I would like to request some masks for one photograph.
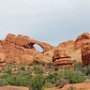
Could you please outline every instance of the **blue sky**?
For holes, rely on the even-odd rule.
[[[57,44],[63,41],[66,41],[70,39],[74,39],[79,35],[84,32],[90,32],[90,0],[0,0],[0,38],[3,39],[5,38],[5,35],[9,33],[20,34],[28,35],[30,37],[34,38],[38,40],[43,41],[50,43],[54,45],[59,45]]]

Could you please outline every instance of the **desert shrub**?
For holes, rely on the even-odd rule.
[[[1,79],[0,82],[0,86],[4,86],[8,85],[7,81],[3,79]]]
[[[1,72],[0,79],[0,85],[2,86],[7,85],[20,86],[30,86],[30,84],[31,74],[28,72],[21,70],[17,71],[17,73],[12,73],[12,67],[11,69],[10,67],[6,69]],[[1,82],[2,80],[2,84]]]
[[[52,63],[47,63],[46,66],[46,70],[47,70],[51,73],[53,70],[54,72],[54,67]]]
[[[68,80],[66,80],[62,78],[59,82],[60,83],[57,83],[56,87],[61,88],[62,88],[67,84],[69,83]]]
[[[42,90],[45,83],[45,78],[42,74],[38,74],[36,75],[32,78],[31,83],[32,90]]]
[[[80,83],[85,81],[86,79],[86,77],[83,73],[75,71],[69,70],[65,70],[64,73],[64,75],[63,75],[65,79],[69,80],[70,83]]]
[[[82,63],[78,63],[75,59],[73,62],[74,68],[74,70],[79,71],[83,70],[82,69],[82,65],[83,67]]]
[[[55,66],[54,70],[57,71],[59,71],[60,66],[59,68],[59,66]]]
[[[35,70],[35,74],[42,74],[43,73],[43,69],[38,67],[35,67],[34,72]]]
[[[86,66],[85,65],[82,69],[82,72],[87,76],[89,76],[90,72],[90,65]]]
[[[25,66],[27,65],[21,64],[18,65],[18,70],[26,71],[25,70]]]
[[[5,68],[4,67],[3,71],[0,72],[3,73],[5,75],[11,75],[12,73],[12,69],[14,65],[8,64],[7,64]]]
[[[39,63],[42,64],[40,65],[45,67],[47,64],[48,63],[43,61]]]
[[[44,87],[47,88],[51,88],[55,86],[49,82],[48,82],[46,83],[45,83]]]
[[[22,74],[21,72],[19,73],[13,74],[6,78],[6,80],[8,84],[8,85],[19,86],[30,86],[30,83],[31,75],[27,74],[23,72]]]
[[[51,86],[55,86],[59,83],[61,79],[61,75],[58,73],[54,73],[47,75],[46,80],[45,82],[51,84],[53,85]]]
[[[90,65],[85,66],[84,67],[82,63],[79,63],[75,61],[73,61],[74,69],[76,71],[80,71],[86,75],[87,77],[90,73]]]

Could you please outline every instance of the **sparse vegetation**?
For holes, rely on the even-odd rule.
[[[45,83],[45,77],[42,75],[40,74],[35,75],[32,79],[31,82],[31,84],[32,90],[42,90]]]
[[[33,88],[31,89],[34,90],[43,90],[43,88],[50,87],[48,88],[53,87],[55,87],[62,88],[65,84],[70,83],[79,83],[84,82],[87,78],[84,71],[80,68],[82,67],[78,65],[82,65],[77,63],[75,64],[79,66],[74,68],[76,69],[72,70],[65,69],[62,73],[58,70],[60,70],[60,67],[55,67],[50,64],[46,64],[44,63],[39,65],[35,65],[35,63],[31,64],[33,65],[21,65],[23,64],[17,65],[11,64],[7,64],[6,68],[3,69],[0,74],[0,86],[10,85],[17,86],[25,86]],[[70,90],[74,90],[71,86],[69,89]],[[45,72],[47,72],[48,71],[47,75]]]
[[[46,79],[46,83],[49,83],[53,85],[51,86],[56,86],[58,83],[59,85],[59,83],[61,79],[61,75],[58,73],[54,73],[47,75]]]
[[[65,70],[64,73],[64,78],[68,80],[69,80],[70,83],[80,83],[85,81],[86,80],[86,76],[81,72],[77,71]]]

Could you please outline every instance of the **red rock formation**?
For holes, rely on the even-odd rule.
[[[90,43],[90,34],[88,33],[84,33],[79,36],[77,38],[75,42],[75,49],[79,49],[83,47],[85,44]]]
[[[29,37],[20,35],[18,35],[15,40],[15,44],[21,46],[28,45],[26,44],[30,43]]]
[[[64,50],[63,51],[67,53],[69,57],[70,55],[71,59],[72,60],[76,60],[78,62],[82,62],[81,49],[85,44],[90,43],[90,34],[88,33],[83,33],[82,35],[78,36],[78,38],[74,41],[76,42],[72,41],[69,41],[62,43],[59,44],[57,48],[60,49],[60,48]]]
[[[67,52],[63,49],[59,49],[57,48],[54,52],[53,58],[54,62],[55,60],[60,58],[63,57],[67,57],[68,56]]]
[[[70,53],[74,51],[74,41],[70,40],[59,44],[57,47],[58,48],[62,48],[67,51],[69,52],[67,53]]]
[[[61,43],[56,47],[52,46],[49,44],[44,42],[38,41],[34,39],[30,38],[26,36],[21,35],[17,35],[17,36],[12,34],[8,34],[5,40],[1,40],[0,43],[0,63],[10,62],[19,63],[30,64],[35,60],[37,60],[39,62],[45,61],[46,62],[52,62],[53,59],[54,63],[54,64],[59,65],[64,65],[71,64],[72,62],[72,60],[77,60],[75,61],[81,62],[83,60],[84,63],[85,58],[89,57],[87,55],[89,54],[84,54],[84,50],[85,50],[84,46],[88,43],[90,43],[90,34],[86,33],[85,33],[81,35],[75,40],[75,42],[71,40],[70,40],[66,42]],[[35,44],[40,46],[43,50],[43,52],[38,52],[34,46]],[[82,49],[82,54],[81,51],[81,47]]]
[[[53,57],[54,63],[54,65],[72,65],[72,60],[74,60],[73,57],[72,53],[75,52],[74,47],[74,41],[70,40],[69,41],[61,43],[57,46],[57,49],[55,49]]]
[[[16,36],[12,34],[8,34],[5,40],[6,42],[16,44],[14,45],[22,46],[29,49],[35,49],[34,46],[34,44],[36,44],[40,46],[43,50],[43,52],[49,51],[50,50],[54,48],[54,46],[51,46],[51,45],[44,42],[41,42],[33,39],[26,36],[20,35]]]
[[[42,42],[39,41],[35,44],[38,44],[43,50],[43,52],[46,52],[50,50],[54,49],[54,46],[52,46],[49,44]]]
[[[61,65],[59,66],[64,65],[72,65],[72,61],[70,56],[69,55],[65,50],[66,49],[58,49],[58,48],[54,51],[53,60],[53,64],[56,65]]]
[[[61,57],[61,58],[53,62],[55,63],[52,63],[56,66],[57,65],[61,66],[64,65],[72,65],[73,64],[71,58],[72,57]]]
[[[19,63],[30,64],[35,60],[41,61],[42,60],[47,62],[51,61],[50,62],[52,61],[52,57],[47,55],[43,55],[45,54],[39,52],[35,49],[34,44],[36,44],[40,46],[43,50],[43,52],[45,52],[53,48],[50,44],[44,43],[33,39],[26,36],[20,35],[17,36],[12,34],[8,34],[5,40],[1,40],[0,43],[0,63],[5,62]],[[2,66],[1,63],[0,65]]]
[[[73,54],[75,58],[76,56],[77,58],[76,57],[77,61],[82,62],[81,47],[82,49],[86,44],[90,43],[90,34],[88,33],[84,33],[80,35],[80,37],[79,35],[75,41],[74,45],[75,47],[75,54]]]
[[[16,38],[17,37],[13,34],[9,34],[7,35],[5,40],[10,43],[14,43]]]
[[[75,42],[77,42],[83,40],[90,39],[90,34],[88,33],[84,33],[80,35],[79,35],[76,40]]]
[[[88,45],[83,46],[81,50],[82,56],[82,61],[83,65],[89,65],[90,63],[90,44],[86,44]]]
[[[61,52],[60,51],[60,55],[63,50],[63,53],[66,53],[62,55],[64,56],[65,58],[66,56],[66,55],[71,57],[71,60],[76,60],[77,62],[81,62],[81,53],[79,49],[75,50],[75,48],[74,41],[70,40],[59,44],[57,47]]]

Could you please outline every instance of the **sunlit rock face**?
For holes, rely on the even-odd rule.
[[[80,35],[79,35],[75,41],[75,49],[79,49],[83,47],[85,44],[90,43],[90,34],[88,33],[84,33]]]
[[[83,58],[84,58],[86,57],[82,55],[82,51],[83,52],[82,50],[81,52],[82,48],[87,47],[84,45],[88,45],[86,44],[90,43],[90,34],[88,33],[84,33],[80,35],[75,39],[77,40],[73,41],[71,40],[61,43],[55,48],[58,48],[54,50],[53,58],[54,56],[53,60],[56,61],[56,60],[60,63],[62,61],[67,60],[71,61],[76,60],[77,62],[81,62],[82,64]]]
[[[0,40],[0,66],[4,66],[6,62],[19,63],[30,64],[34,61],[42,62],[53,63],[55,64],[53,65],[65,65],[72,64],[72,61],[75,60],[78,62],[83,62],[83,64],[86,64],[85,59],[88,59],[89,57],[89,53],[88,55],[90,45],[86,45],[89,43],[90,43],[90,34],[88,33],[83,33],[83,34],[77,37],[75,41],[73,40],[69,40],[65,42],[60,43],[57,47],[56,45],[56,47],[44,42],[36,40],[27,36],[21,35],[8,34],[5,39],[6,40]],[[36,49],[35,45],[37,45],[42,48],[42,52],[40,52]],[[88,50],[87,50],[86,48],[88,48]],[[85,52],[86,50],[88,51],[86,52]]]
[[[0,63],[10,62],[15,63],[31,64],[34,60],[37,60],[41,62],[41,61],[50,62],[52,61],[52,57],[49,55],[44,54],[45,52],[49,52],[48,51],[53,49],[55,47],[53,46],[52,46],[49,44],[42,42],[36,40],[28,37],[29,36],[17,35],[17,36],[13,34],[8,34],[5,39],[6,40],[1,40],[0,43]],[[35,44],[41,47],[43,51],[44,52],[38,52],[34,46],[34,44]]]
[[[54,65],[62,65],[60,66],[65,65],[72,65],[72,62],[71,57],[65,49],[61,48],[57,48],[54,50],[53,59]]]
[[[12,34],[8,34],[6,37],[5,41],[9,42],[10,43],[14,43],[16,38],[16,35]]]
[[[81,50],[79,49],[76,50],[75,47],[75,41],[70,40],[68,41],[61,43],[57,46],[57,50],[59,50],[59,55],[61,55],[61,57],[71,57],[70,61],[71,59],[72,61],[75,60],[78,62],[81,62]]]
[[[78,57],[81,62],[83,61],[84,56],[82,55],[84,48],[84,46],[85,48],[87,44],[90,43],[90,33],[84,33],[80,35],[76,38],[75,42],[74,46],[75,44],[75,50],[77,51],[77,55],[74,57]],[[82,48],[82,52],[81,50]],[[80,59],[81,57],[81,61]]]

